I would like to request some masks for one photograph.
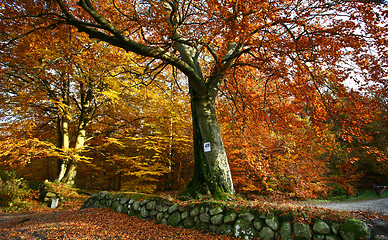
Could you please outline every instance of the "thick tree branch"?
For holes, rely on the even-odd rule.
[[[144,45],[137,42],[125,36],[121,31],[116,28],[108,21],[104,18],[92,7],[90,2],[85,0],[79,1],[79,5],[96,21],[100,29],[103,29],[109,32],[110,34],[100,31],[97,27],[93,26],[89,23],[78,20],[68,11],[62,0],[56,0],[67,18],[67,22],[77,28],[79,31],[87,33],[89,37],[99,39],[128,51],[133,52],[142,56],[156,58],[174,66],[184,73],[188,78],[196,92],[202,95],[206,95],[206,86],[204,85],[203,78],[193,66],[163,48]]]
[[[223,59],[220,64],[216,67],[214,72],[212,73],[207,82],[208,91],[211,97],[216,97],[223,79],[237,58],[242,55],[245,51],[242,50],[242,46],[240,44],[234,43],[230,43],[228,47],[228,50],[224,56]]]

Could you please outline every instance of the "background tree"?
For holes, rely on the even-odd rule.
[[[129,81],[132,77],[124,70],[129,68],[127,64],[131,64],[130,55],[121,56],[120,52],[114,52],[108,45],[85,40],[83,36],[66,27],[51,31],[49,35],[33,32],[28,37],[37,39],[32,44],[24,39],[18,40],[18,44],[2,55],[2,86],[1,91],[3,95],[4,125],[9,129],[17,129],[17,125],[24,123],[23,130],[29,135],[20,139],[14,138],[13,144],[17,147],[17,142],[30,141],[34,139],[44,145],[49,143],[57,145],[51,148],[51,155],[59,157],[59,168],[57,180],[73,185],[77,170],[77,162],[84,159],[80,154],[84,149],[87,139],[93,137],[92,133],[87,133],[88,126],[98,114],[98,109],[108,101],[104,91],[117,82],[122,81]],[[113,59],[110,65],[99,59],[103,52],[105,57],[110,55]],[[69,40],[64,43],[63,38]],[[133,72],[136,68],[130,67]],[[122,65],[120,59],[125,61]]]

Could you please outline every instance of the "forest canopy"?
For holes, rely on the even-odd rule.
[[[384,1],[323,1],[291,0],[287,1],[173,0],[80,1],[64,0],[42,1],[2,0],[0,6],[0,107],[0,164],[5,168],[15,169],[35,180],[50,179],[85,188],[140,191],[181,190],[191,198],[210,193],[217,198],[237,192],[269,195],[278,194],[299,198],[312,198],[338,192],[354,194],[356,187],[368,188],[373,183],[388,185],[383,178],[388,174],[387,63],[388,4]]]

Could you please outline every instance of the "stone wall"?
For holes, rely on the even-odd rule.
[[[229,234],[237,238],[250,239],[258,239],[268,240],[277,239],[286,240],[290,239],[309,240],[349,240],[372,239],[370,228],[364,222],[354,219],[350,219],[339,222],[318,219],[303,223],[298,221],[290,214],[283,214],[276,211],[264,214],[257,212],[254,207],[237,207],[220,202],[204,202],[181,205],[175,204],[168,200],[158,197],[151,198],[143,200],[135,197],[120,197],[108,194],[107,192],[100,192],[85,200],[84,207],[108,207],[115,211],[127,214],[131,216],[137,216],[144,219],[150,219],[160,223],[178,227],[191,228],[201,230],[205,230],[219,234]]]

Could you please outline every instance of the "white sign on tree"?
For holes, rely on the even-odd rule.
[[[210,152],[211,150],[211,146],[210,142],[206,142],[205,144],[204,142],[204,152]]]

